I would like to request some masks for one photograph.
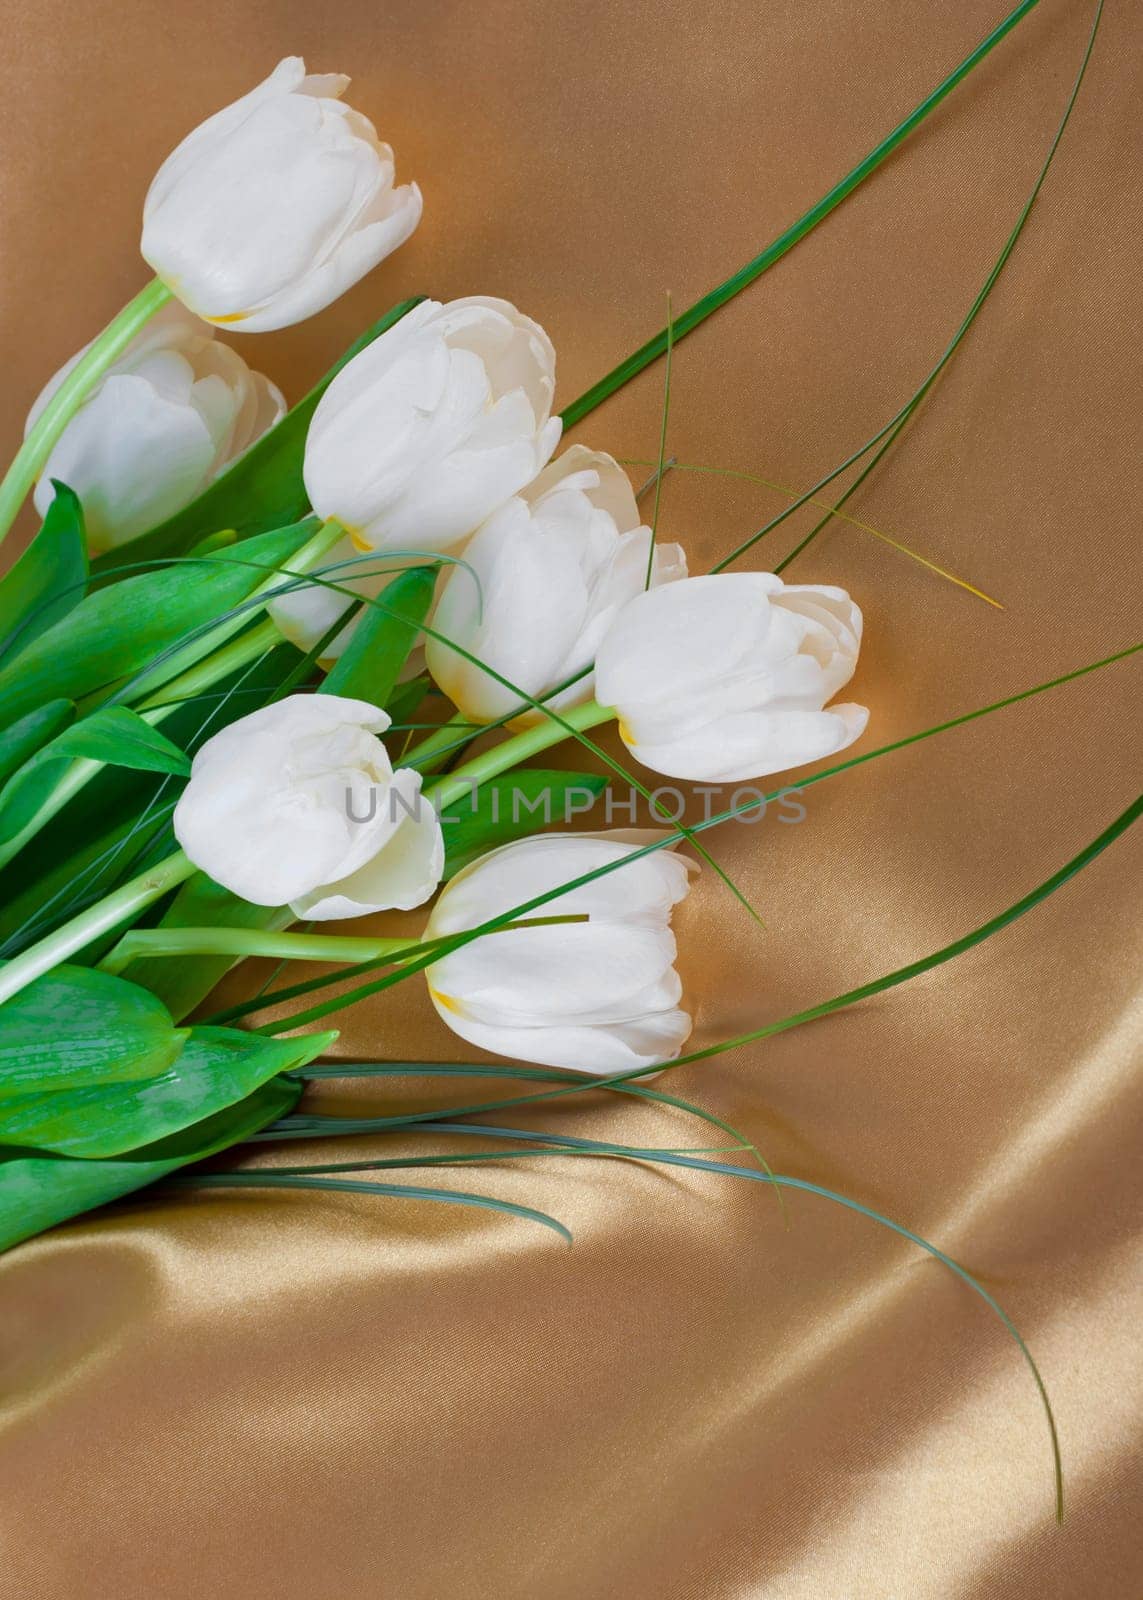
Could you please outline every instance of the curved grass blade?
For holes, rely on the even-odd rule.
[[[486,1077],[576,1084],[581,1090],[593,1087],[582,1074],[562,1069],[458,1063],[328,1063],[305,1066],[291,1075],[305,1082],[351,1077],[428,1076]],[[314,1112],[299,1112],[255,1137],[268,1140],[302,1137],[321,1137],[350,1132],[365,1133],[415,1127],[426,1118],[424,1112],[377,1118],[337,1118]],[[733,1125],[710,1111],[676,1095],[637,1084],[608,1085],[609,1091],[622,1093],[671,1107],[693,1116],[728,1135],[738,1148],[750,1154],[764,1173],[773,1172],[758,1146]],[[453,1131],[478,1133],[486,1128],[485,1124],[457,1124]],[[785,1205],[779,1192],[779,1204],[785,1218]]]
[[[644,588],[649,589],[652,583],[664,470],[671,390],[671,379],[674,333],[670,292],[666,296],[667,313],[664,387],[661,424],[650,539]]]
[[[802,502],[824,510],[827,514],[820,526],[824,526],[836,519],[871,535],[899,553],[906,556],[937,576],[953,584],[1002,612],[1005,608],[999,600],[901,541],[868,523],[852,516],[827,501],[812,496]],[[702,474],[722,476],[768,488],[790,500],[799,500],[799,491],[757,474],[725,467],[684,463],[672,460],[672,470]],[[645,461],[627,457],[628,463],[634,465],[650,465]]]
[[[536,1147],[523,1150],[472,1151],[393,1157],[362,1158],[355,1161],[293,1166],[276,1166],[269,1170],[294,1174],[325,1171],[406,1169],[426,1166],[459,1164],[558,1154],[617,1156],[634,1159],[649,1159],[661,1153],[697,1156],[738,1153],[740,1145],[708,1147],[674,1147],[636,1146],[551,1133],[462,1123],[452,1124],[438,1123],[428,1131],[447,1135],[486,1136],[494,1140],[517,1141]],[[303,1130],[291,1137],[304,1139],[310,1135]],[[350,1133],[371,1131],[353,1128]]]
[[[553,1145],[571,1152],[649,1159],[660,1153],[660,1147],[634,1147],[550,1132],[502,1127],[481,1123],[433,1121],[423,1131],[518,1141],[544,1146],[547,1154]],[[283,1117],[279,1122],[253,1136],[248,1142],[298,1141],[313,1138],[339,1137],[398,1131],[421,1131],[419,1117],[393,1118],[343,1118],[301,1113]],[[761,1172],[773,1180],[774,1172],[754,1144],[717,1116],[676,1097],[658,1094],[635,1085],[619,1085],[618,1092],[632,1093],[669,1104],[684,1110],[728,1133],[736,1142],[722,1150],[751,1154],[757,1161]],[[486,1152],[460,1157],[405,1157],[367,1162],[362,1165],[415,1167],[419,1165],[446,1164],[460,1160],[477,1161],[490,1158]],[[790,1224],[781,1188],[774,1189],[785,1227]],[[666,1146],[672,1153],[705,1154],[710,1150],[682,1150]],[[501,1152],[493,1158],[543,1152]]]
[[[403,1185],[303,1176],[279,1175],[276,1169],[214,1173],[168,1179],[163,1188],[234,1188],[238,1187],[311,1189],[433,1201],[489,1209],[539,1224],[555,1232],[570,1245],[574,1241],[571,1232],[555,1218],[534,1208],[473,1193]]]
[[[547,1224],[572,1243],[571,1233],[547,1214],[482,1197],[393,1185],[339,1180],[328,1176],[337,1172],[379,1170],[396,1167],[453,1165],[541,1156],[617,1157],[682,1168],[797,1190],[831,1201],[884,1227],[929,1254],[982,1299],[1015,1342],[1033,1378],[1047,1420],[1051,1444],[1057,1521],[1063,1521],[1064,1483],[1057,1425],[1045,1382],[1027,1344],[1007,1312],[971,1272],[921,1235],[857,1200],[813,1182],[784,1174],[767,1174],[682,1151],[594,1144],[586,1149],[568,1137],[561,1148],[462,1153],[452,1155],[322,1164],[226,1174],[190,1175],[167,1181],[164,1187],[236,1186],[320,1188],[384,1195],[403,1195],[486,1205]],[[486,1132],[462,1125],[449,1131]]]
[[[485,1077],[536,1081],[577,1083],[581,1087],[592,1087],[583,1083],[583,1074],[569,1070],[489,1064],[422,1062],[387,1063],[358,1063],[335,1062],[310,1064],[291,1075],[305,1082],[335,1079],[395,1076],[427,1076]],[[703,1121],[730,1136],[738,1147],[752,1155],[763,1171],[771,1170],[757,1146],[732,1124],[706,1109],[676,1095],[634,1084],[616,1086],[618,1091],[678,1109]],[[409,1114],[406,1118],[386,1119],[385,1126],[414,1125],[420,1120],[420,1114]],[[308,1120],[321,1121],[319,1114],[311,1113]],[[370,1119],[371,1128],[376,1128],[376,1119]],[[297,1119],[291,1119],[291,1127],[296,1125]]]
[[[908,402],[890,421],[841,464],[715,566],[712,571],[721,571],[745,553],[804,505],[811,502],[819,492],[883,440],[882,447],[833,507],[834,514],[848,501],[882,458],[935,383],[968,332],[1001,274],[1022,231],[1053,161],[1078,95],[1098,32],[1104,0],[1098,0],[1093,22],[1080,68],[1045,160],[1031,191],[1004,246],[968,312],[940,359]],[[814,539],[828,521],[828,516],[774,569],[780,573]]]
[[[562,895],[604,876],[631,861],[665,847],[670,841],[669,835],[631,851],[619,861],[602,866],[506,912],[435,947],[431,953],[403,963],[399,971],[362,986],[348,994],[277,1022],[267,1024],[259,1031],[272,1031],[303,1026],[355,1001],[382,990],[427,967],[443,952],[458,947],[499,927],[505,921],[526,915]],[[1143,644],[1136,644],[1101,660],[942,723],[821,770],[800,780],[796,787],[800,792],[849,770],[1042,693],[1123,660],[1143,650]],[[789,791],[788,784],[758,800],[718,813],[696,824],[697,832],[758,810]],[[321,979],[311,982],[314,989],[332,980]],[[342,981],[351,975],[343,970],[334,981]]]
[[[458,1106],[424,1114],[417,1119],[426,1123],[529,1105],[593,1089],[628,1083],[650,1074],[705,1060],[788,1030],[840,1010],[902,984],[958,956],[1010,924],[1055,892],[1113,843],[1143,813],[1143,795],[1138,798],[1089,845],[1034,890],[979,927],[933,953],[813,1007],[669,1061],[591,1080],[581,1086],[563,1086],[538,1093]],[[289,1026],[298,1026],[311,1017],[289,1019]]]
[[[743,268],[703,297],[674,321],[673,340],[677,342],[771,267],[859,186],[1036,5],[1039,0],[1023,0],[911,113],[819,201]],[[566,431],[667,351],[667,330],[662,330],[561,412]]]

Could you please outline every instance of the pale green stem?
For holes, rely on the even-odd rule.
[[[6,535],[68,423],[97,384],[149,320],[172,296],[172,291],[158,279],[153,279],[126,305],[93,342],[50,399],[18,451],[0,485],[0,541]]]
[[[0,967],[0,1003],[10,998],[36,979],[134,917],[194,873],[197,868],[180,850],[130,881]]]
[[[224,955],[238,958],[259,957],[350,963],[384,962],[422,955],[437,943],[448,943],[447,937],[439,940],[376,938],[224,927],[174,928],[159,927],[129,930],[98,964],[99,970],[118,975],[135,959],[197,955]],[[583,915],[572,914],[523,919],[506,925],[502,931],[584,921]]]
[[[476,738],[483,730],[461,714],[444,723],[416,745],[400,760],[400,765],[424,769],[443,755]]]
[[[203,660],[168,682],[139,705],[137,709],[144,719],[154,726],[175,711],[181,704],[249,665],[282,642],[282,635],[271,620],[267,619]]]
[[[566,739],[571,731],[582,732],[615,718],[617,714],[613,708],[605,708],[592,699],[585,704],[559,713],[560,721],[547,718],[500,744],[426,787],[425,793],[440,810],[472,792],[484,781],[522,763],[526,759]]]
[[[420,940],[326,935],[226,927],[160,928],[130,930],[99,964],[100,970],[118,975],[135,959],[195,955],[259,956],[272,958],[354,963],[385,960],[408,950],[421,948]]]

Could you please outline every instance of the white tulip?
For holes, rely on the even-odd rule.
[[[276,385],[250,369],[236,351],[214,341],[214,330],[176,303],[163,308],[132,342],[71,419],[48,458],[34,495],[37,510],[44,516],[53,498],[52,478],[63,481],[81,497],[90,545],[103,551],[131,539],[180,510],[283,416],[286,404]],[[34,403],[24,430],[27,435],[62,382],[83,355],[82,350],[54,375]]]
[[[335,517],[348,528],[358,549],[450,550],[535,477],[555,450],[562,424],[550,415],[554,389],[555,352],[544,330],[503,300],[476,297],[446,303],[422,302],[346,364],[325,392],[314,414],[306,441],[304,478],[311,505],[321,517]]]
[[[866,728],[869,711],[855,704],[825,705],[853,677],[861,640],[862,614],[844,590],[834,587],[785,584],[777,575],[748,573],[697,577],[637,596],[619,615],[602,642],[596,659],[596,692],[599,702],[618,711],[620,735],[633,755],[648,768],[667,776],[717,783],[755,778],[834,754],[854,742]]]
[[[288,905],[300,919],[328,920],[423,904],[435,890],[443,870],[443,837],[435,810],[420,798],[421,775],[410,769],[394,770],[378,735],[390,725],[385,713],[363,701],[319,694],[290,696],[240,719],[208,740],[194,756],[190,779],[173,815],[177,840],[194,864],[236,895],[257,905]]]
[[[146,197],[141,248],[144,258],[178,298],[204,319],[253,333],[295,324],[330,304],[409,237],[420,219],[423,201],[416,184],[394,188],[394,156],[367,118],[339,101],[350,81],[342,75],[307,75],[303,59],[289,56],[251,92],[207,120],[186,137],[159,168]]]
[[[426,972],[433,1004],[450,1029],[473,1044],[506,1057],[605,1075],[665,1061],[677,1056],[691,1029],[691,1017],[679,1007],[681,983],[673,965],[677,946],[669,924],[673,907],[686,895],[694,864],[661,848],[547,903],[530,916],[587,915],[588,921],[499,931],[477,938],[433,963]],[[545,834],[521,840],[492,851],[463,870],[446,886],[431,914],[424,938],[432,939],[465,931],[578,877],[623,858],[661,834],[619,831],[608,834]]]
[[[437,684],[470,721],[494,721],[520,705],[520,698],[442,641],[451,640],[536,699],[591,665],[601,640],[620,607],[646,587],[652,530],[642,525],[628,476],[612,457],[577,445],[569,449],[479,528],[464,550],[465,566],[452,569],[431,619],[434,634],[426,642],[426,663]],[[656,545],[652,567],[652,586],[686,577],[686,559],[679,545]],[[558,710],[591,699],[594,683],[590,674],[548,702]],[[525,724],[541,714],[530,710],[517,720]]]

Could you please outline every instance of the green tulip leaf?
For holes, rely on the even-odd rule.
[[[351,359],[410,311],[424,297],[418,297],[399,303],[361,336],[309,394],[194,501],[163,523],[130,543],[130,559],[154,559],[182,555],[218,530],[233,531],[239,541],[302,518],[310,508],[302,476],[306,434],[316,406],[335,375]],[[93,563],[97,575],[124,558],[123,548]]]
[[[34,540],[0,582],[0,661],[7,661],[27,648],[36,638],[61,621],[83,598],[89,572],[82,509],[77,496],[63,484],[54,483],[56,495]]]
[[[155,569],[98,590],[84,598],[67,617],[46,630],[0,672],[0,725],[9,724],[49,700],[61,697],[79,699],[147,666],[158,653],[195,629],[219,620],[271,577],[312,535],[316,526],[312,519],[264,534],[236,548],[220,550],[192,561]]]
[[[120,1154],[173,1134],[241,1100],[271,1078],[309,1063],[338,1037],[334,1031],[278,1040],[232,1028],[203,1026],[190,1029],[180,1053],[163,1075],[143,1082],[104,1083],[67,1090],[24,1094],[0,1101],[0,1145],[44,1150],[84,1158],[101,1158]]]
[[[244,1099],[166,1138],[111,1159],[91,1160],[46,1153],[0,1153],[0,1251],[51,1227],[142,1188],[195,1161],[202,1160],[240,1142],[294,1108],[302,1090],[300,1082],[275,1076]]]
[[[465,796],[443,810],[441,818],[446,850],[445,881],[479,856],[507,842],[533,834],[554,823],[572,822],[587,811],[609,782],[603,775],[579,772],[524,768],[483,781],[471,796]]]
[[[93,969],[62,965],[41,976],[0,1005],[0,1103],[16,1096],[120,1082],[137,1082],[165,1074],[180,1052],[184,1034],[174,1027],[169,1011],[156,996],[135,984]]]
[[[50,747],[53,756],[81,757],[136,770],[187,776],[190,770],[190,760],[184,751],[135,712],[124,706],[108,706],[97,710],[59,736]],[[41,754],[46,757],[49,752],[46,748]]]
[[[417,567],[400,574],[378,595],[376,605],[366,606],[345,649],[323,681],[320,692],[361,699],[383,708],[395,691],[400,674],[431,607],[437,575],[436,567]]]
[[[0,844],[14,838],[32,820],[72,760],[82,758],[139,771],[185,776],[190,772],[190,760],[181,749],[132,710],[121,706],[110,706],[96,710],[92,715],[69,727],[46,744],[0,790]]]
[[[59,813],[51,826],[31,838],[0,875],[0,940],[18,936],[29,922],[41,933],[73,914],[88,895],[104,892],[146,866],[139,854],[164,826],[178,793],[167,774],[135,771],[121,766],[104,766]],[[163,732],[179,747],[191,751],[204,739],[266,702],[298,656],[294,647],[283,643],[254,666],[224,680],[206,694],[178,704],[163,716]]]
[[[50,701],[28,713],[6,729],[0,732],[0,783],[4,783],[75,719],[76,707],[73,701],[61,698]]]

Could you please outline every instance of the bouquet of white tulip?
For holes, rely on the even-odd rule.
[[[1045,884],[955,945],[796,1016],[680,1056],[692,1026],[676,968],[671,916],[708,850],[697,835],[774,797],[752,788],[690,828],[589,731],[615,719],[623,748],[649,773],[711,785],[740,783],[838,756],[866,732],[866,708],[836,699],[859,668],[862,611],[840,587],[788,583],[777,572],[723,572],[783,519],[779,516],[706,575],[689,576],[683,548],[658,538],[659,448],[654,513],[645,521],[626,473],[611,456],[576,444],[555,455],[562,432],[662,355],[773,263],[863,180],[1035,4],[1026,0],[860,165],[770,246],[558,415],[554,347],[542,327],[501,298],[406,301],[383,315],[316,390],[287,412],[279,390],[213,334],[278,328],[320,310],[412,234],[422,210],[417,186],[394,187],[394,154],[341,98],[346,79],[308,76],[297,58],[191,134],[159,169],[145,203],[141,252],[158,277],[42,391],[0,493],[0,537],[31,491],[44,525],[0,583],[0,1249],[263,1131],[306,1138],[322,1120],[295,1111],[318,1057],[336,1035],[307,1028],[360,997],[424,973],[439,1019],[460,1038],[529,1067],[472,1064],[473,1074],[550,1080],[550,1097],[601,1084],[685,1105],[634,1080],[836,1010],[951,957],[1036,903],[1135,820],[1134,806]],[[250,954],[327,963],[332,970],[213,1015],[202,1010],[222,973]],[[581,818],[616,777],[646,801],[648,829],[541,832],[538,823]],[[674,1150],[599,1145],[596,1153],[678,1163],[848,1199],[799,1179]],[[416,939],[292,927],[428,905]],[[894,440],[971,324],[1023,226],[1026,206],[983,292],[925,385],[846,466]],[[800,776],[803,788],[1011,702],[1005,701]],[[335,986],[335,994],[253,1030],[233,1025],[267,1007]],[[545,771],[533,759],[565,739],[584,748],[586,770]],[[419,1196],[493,1206],[564,1231],[549,1215],[449,1188]],[[289,1184],[290,1175],[259,1170],[243,1181]],[[549,1136],[548,1151],[590,1145]]]

